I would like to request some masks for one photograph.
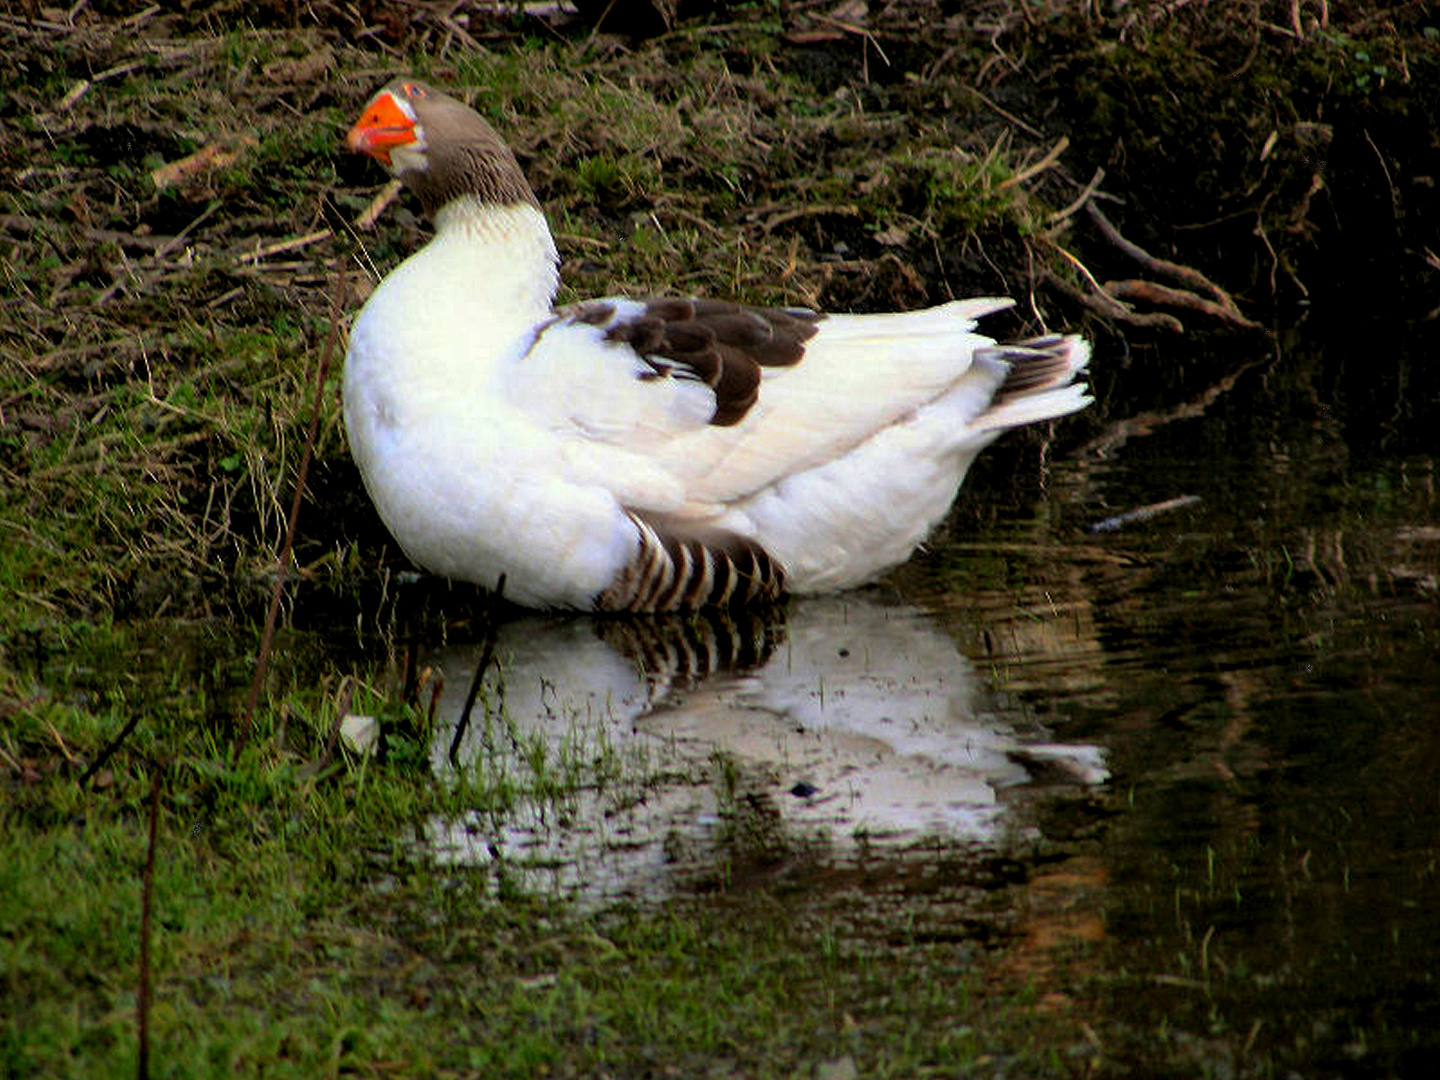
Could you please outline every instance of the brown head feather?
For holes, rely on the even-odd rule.
[[[442,207],[459,197],[472,196],[496,205],[539,204],[512,151],[490,124],[464,103],[413,78],[401,77],[388,84],[384,91],[406,101],[414,111],[423,143],[426,168],[401,171],[398,178],[417,195],[427,216],[433,217]]]

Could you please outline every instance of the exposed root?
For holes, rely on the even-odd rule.
[[[1092,199],[1086,203],[1085,209],[1107,240],[1129,257],[1151,272],[1170,279],[1188,287],[1183,289],[1135,280],[1107,283],[1103,291],[1113,299],[1136,299],[1151,303],[1192,309],[1244,328],[1257,328],[1258,324],[1244,316],[1228,293],[1198,270],[1152,255],[1122,235]],[[1207,300],[1198,293],[1208,293],[1213,299]]]
[[[1199,296],[1192,292],[1143,280],[1128,279],[1106,282],[1104,288],[1109,295],[1120,300],[1137,300],[1154,305],[1187,308],[1245,328],[1255,328],[1259,325],[1245,317],[1232,307]]]
[[[1090,285],[1091,291],[1087,293],[1059,276],[1040,262],[1040,279],[1052,285],[1071,299],[1107,319],[1139,327],[1157,327],[1173,332],[1183,332],[1183,326],[1175,316],[1164,313],[1140,313],[1110,294],[1078,258],[1049,239],[1046,244],[1057,254],[1074,266]]]
[[[1107,319],[1138,327],[1157,327],[1171,332],[1180,333],[1184,330],[1183,324],[1174,316],[1164,312],[1142,313],[1136,311],[1107,293],[1097,284],[1093,290],[1087,293],[1047,269],[1041,269],[1041,278],[1074,301]]]
[[[1076,302],[1110,320],[1141,327],[1156,327],[1178,333],[1185,328],[1177,317],[1166,312],[1137,312],[1129,301],[1137,301],[1155,306],[1192,310],[1237,327],[1254,329],[1260,326],[1241,312],[1230,295],[1198,270],[1153,255],[1124,237],[1094,202],[1105,171],[1099,169],[1074,202],[1048,218],[1058,226],[1044,239],[1048,246],[1078,269],[1090,286],[1089,293],[1043,268],[1040,276]],[[1139,279],[1112,280],[1101,284],[1079,259],[1054,242],[1053,238],[1082,206],[1110,243],[1152,273],[1182,284],[1185,288]]]

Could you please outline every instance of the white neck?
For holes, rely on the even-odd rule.
[[[446,273],[474,302],[495,309],[495,314],[514,314],[530,320],[548,314],[558,287],[558,255],[542,211],[528,203],[500,206],[467,196],[448,203],[435,214],[435,237],[420,256],[436,248],[437,265],[427,271],[433,274]]]
[[[528,203],[503,207],[470,199],[451,202],[436,215],[436,232],[432,240],[388,275],[370,298],[353,327],[350,365],[358,377],[366,367],[374,368],[374,378],[411,384],[416,396],[430,391],[443,398],[457,385],[469,385],[498,369],[513,346],[549,315],[558,286],[557,253],[542,213]]]

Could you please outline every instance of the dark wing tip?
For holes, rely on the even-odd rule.
[[[1009,400],[1068,384],[1075,376],[1082,363],[1077,364],[1074,353],[1075,339],[1058,335],[1050,335],[1020,342],[1000,344],[977,351],[977,355],[1007,363],[1009,369],[991,404],[1000,404]]]

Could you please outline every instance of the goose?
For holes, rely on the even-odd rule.
[[[514,155],[490,124],[465,103],[412,77],[401,77],[376,92],[346,137],[347,147],[380,161],[420,202],[434,235],[379,282],[352,323],[343,378],[343,410],[349,448],[378,515],[411,560],[433,574],[481,585],[524,607],[643,612],[748,604],[860,586],[907,560],[948,511],[976,454],[1006,430],[1075,413],[1092,401],[1079,376],[1091,354],[1081,337],[1051,335],[1003,345],[976,332],[977,319],[1012,306],[1008,298],[979,297],[905,313],[844,315],[688,297],[611,297],[556,308],[559,256],[544,214]]]

